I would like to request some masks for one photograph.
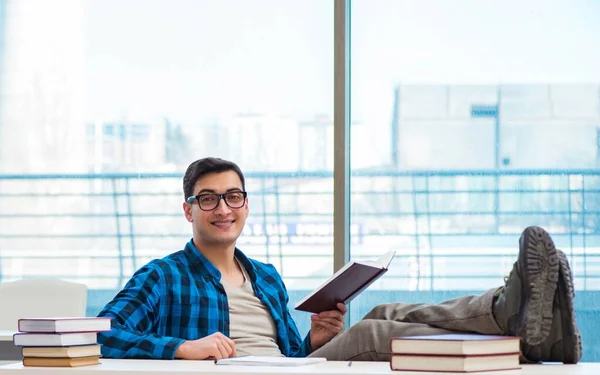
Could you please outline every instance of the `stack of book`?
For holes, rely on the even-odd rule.
[[[100,364],[99,359],[101,355],[101,347],[97,343],[97,332],[111,330],[109,318],[30,318],[18,320],[18,333],[14,334],[13,339],[14,346],[22,347],[23,366],[50,367],[73,367]]]
[[[519,357],[520,353],[520,337],[471,334],[444,334],[440,335],[397,337],[391,338],[391,348],[390,365],[392,370],[411,371],[473,372],[484,371],[520,369]]]

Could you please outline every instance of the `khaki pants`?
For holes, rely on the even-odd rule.
[[[324,357],[330,360],[353,361],[388,361],[390,354],[390,338],[397,336],[412,336],[464,332],[499,335],[504,334],[496,323],[492,310],[493,298],[497,288],[488,291],[481,295],[461,297],[438,304],[409,304],[397,303],[380,305],[371,310],[362,320],[337,336],[333,340],[309,355],[316,357]]]

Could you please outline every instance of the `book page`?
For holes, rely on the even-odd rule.
[[[377,261],[377,264],[381,266],[383,268],[387,269],[391,263],[395,255],[395,250],[391,250],[381,256]]]
[[[395,250],[390,250],[381,256],[376,260],[369,260],[353,261],[346,264],[346,265],[350,265],[352,263],[357,263],[373,267],[387,269],[391,263],[395,254]],[[339,270],[342,271],[345,267]]]

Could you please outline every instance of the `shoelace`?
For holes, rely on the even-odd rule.
[[[504,283],[504,285],[498,288],[494,294],[494,297],[498,297],[502,291],[505,287],[508,281],[510,274],[509,276],[505,276],[503,277]]]

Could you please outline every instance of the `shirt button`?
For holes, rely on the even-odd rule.
[[[210,281],[210,276],[204,276],[204,278],[206,281]]]

